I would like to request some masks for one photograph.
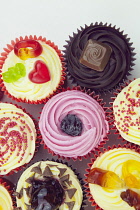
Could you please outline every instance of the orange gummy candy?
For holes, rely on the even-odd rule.
[[[117,175],[113,172],[105,170],[98,168],[92,168],[90,172],[87,179],[88,183],[96,184],[109,189],[121,189],[124,185],[123,181],[120,179],[118,175]]]

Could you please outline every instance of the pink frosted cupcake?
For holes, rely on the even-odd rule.
[[[20,37],[20,38],[15,40],[10,42],[12,43],[3,49],[6,51],[1,54],[2,56],[0,59],[0,70],[1,84],[2,88],[8,96],[15,100],[19,102],[23,102],[35,104],[42,103],[46,102],[50,96],[52,96],[56,90],[60,88],[64,81],[65,76],[63,59],[62,55],[60,51],[56,45],[50,41],[47,41],[45,38],[33,36],[28,36],[30,37],[25,36],[25,38]]]
[[[62,92],[54,96],[46,103],[42,111],[39,122],[39,126],[42,136],[44,142],[47,147],[56,154],[66,157],[70,157],[74,158],[81,157],[86,155],[97,147],[104,142],[107,138],[107,134],[109,130],[108,122],[107,122],[104,109],[95,99],[86,93],[82,92],[76,88],[75,89]]]

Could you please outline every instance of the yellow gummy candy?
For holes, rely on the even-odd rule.
[[[124,183],[114,172],[108,171],[103,175],[102,182],[102,187],[104,187],[110,189],[122,189],[120,188],[124,187]]]
[[[130,160],[126,161],[123,165],[122,170],[122,175],[125,182],[127,186],[131,188],[135,188],[139,189],[140,187],[140,162],[135,160]]]
[[[33,58],[34,56],[32,53],[31,49],[27,48],[21,48],[18,50],[18,54],[19,58],[23,60],[27,60],[29,58]]]

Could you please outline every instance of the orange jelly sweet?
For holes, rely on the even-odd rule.
[[[124,182],[113,172],[105,170],[98,168],[92,168],[90,172],[87,179],[88,182],[94,184],[101,185],[99,186],[104,187],[110,189],[119,189],[123,187],[124,186]]]

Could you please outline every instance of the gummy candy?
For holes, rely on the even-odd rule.
[[[113,172],[105,170],[98,168],[92,168],[90,172],[87,179],[88,183],[96,184],[109,189],[120,189],[124,186],[124,182]]]
[[[29,79],[34,83],[40,84],[43,83],[50,81],[50,74],[47,66],[43,61],[39,60],[37,60],[34,65],[34,69],[29,73]]]
[[[42,53],[43,49],[40,43],[34,40],[24,40],[17,42],[14,47],[14,52],[19,58],[23,60],[27,60],[29,58],[33,58],[38,56]]]
[[[77,136],[81,135],[82,129],[82,121],[75,115],[69,114],[67,115],[66,115],[64,119],[61,121],[61,125],[60,126],[62,131],[71,136]]]
[[[120,196],[121,196],[122,200],[123,200],[128,203],[129,206],[133,207],[133,205],[136,210],[140,210],[140,195],[137,193],[129,189],[125,190],[127,191],[122,192]]]
[[[3,79],[5,82],[10,83],[14,82],[20,79],[20,78],[25,76],[26,75],[26,71],[25,66],[21,63],[15,63],[17,64],[13,67],[8,68],[8,71],[7,71],[3,73],[2,72]]]
[[[131,188],[136,188],[140,189],[140,162],[135,160],[130,160],[126,161],[123,165],[122,170],[122,175],[127,186]]]

